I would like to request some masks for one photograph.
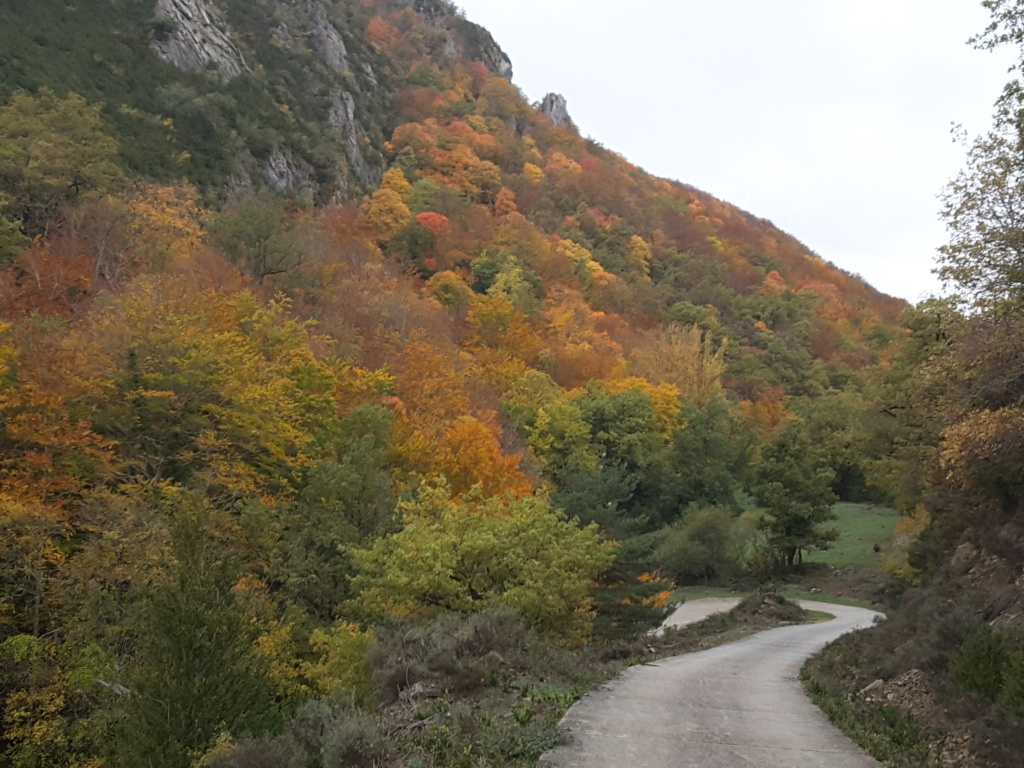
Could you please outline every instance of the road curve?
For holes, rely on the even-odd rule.
[[[807,698],[798,677],[803,661],[829,642],[847,632],[871,625],[878,614],[864,609],[801,600],[803,608],[831,613],[837,618],[824,623],[782,627],[762,632],[737,643],[631,668],[575,704],[563,718],[562,725],[568,732],[568,742],[543,755],[539,764],[548,768],[588,767],[673,768],[738,768],[745,765],[761,768],[880,768],[881,764],[865,754],[832,725]]]

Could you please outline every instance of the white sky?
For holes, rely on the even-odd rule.
[[[774,223],[826,259],[861,275],[880,290],[914,301],[940,289],[931,272],[936,247],[946,240],[938,215],[938,191],[961,167],[965,151],[950,140],[951,123],[961,123],[972,136],[984,131],[1013,59],[1012,49],[988,54],[964,43],[990,21],[979,0],[533,0],[456,0],[470,20],[486,26],[513,61],[515,82],[533,102],[551,91],[562,93],[580,131],[653,174],[687,183]]]

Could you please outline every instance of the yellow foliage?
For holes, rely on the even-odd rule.
[[[924,504],[918,504],[912,515],[904,516],[897,525],[895,530],[896,536],[888,551],[882,566],[883,570],[890,575],[905,581],[913,583],[917,580],[918,571],[908,563],[908,552],[910,547],[926,529],[931,521],[931,517]]]
[[[666,382],[653,384],[645,378],[632,376],[610,380],[604,383],[604,389],[610,394],[616,394],[632,388],[638,389],[650,398],[656,415],[658,427],[669,439],[677,427],[681,408],[680,391],[676,385]]]
[[[567,642],[579,641],[588,632],[593,611],[589,591],[595,578],[613,562],[616,544],[602,540],[595,525],[582,528],[551,507],[547,499],[534,495],[517,499],[501,498],[451,500],[446,485],[422,489],[417,500],[402,504],[403,530],[375,542],[371,549],[352,553],[359,574],[353,583],[360,592],[360,602],[371,611],[400,616],[428,616],[445,609],[471,611],[498,603],[514,607],[528,623]]]
[[[1012,477],[1020,478],[1021,459],[1024,455],[1024,405],[1013,405],[999,409],[975,411],[945,431],[942,444],[941,459],[950,483],[957,487],[966,488],[991,482],[994,477],[1005,483]]]
[[[364,205],[363,210],[376,235],[377,239],[386,242],[393,238],[397,233],[411,222],[412,218],[411,211],[402,198],[401,194],[392,189],[380,187]]]
[[[255,654],[269,665],[268,677],[272,680],[280,694],[286,697],[304,697],[309,695],[309,687],[302,681],[305,670],[304,664],[298,657],[297,645],[294,639],[294,624],[273,620],[266,624],[264,630],[256,640]]]
[[[403,171],[400,168],[394,167],[388,170],[384,173],[380,184],[379,189],[390,190],[395,192],[404,199],[412,190],[412,186],[408,181]]]
[[[716,350],[710,334],[705,334],[697,326],[682,326],[673,324],[662,330],[649,332],[646,343],[634,350],[629,366],[637,374],[655,383],[670,383],[676,387],[683,398],[704,406],[721,387],[721,378],[725,370],[725,341]]]
[[[143,184],[124,202],[131,217],[128,232],[135,246],[152,252],[165,253],[173,258],[188,257],[201,244],[203,233],[199,222],[202,214],[197,201],[197,193],[194,187],[187,185],[166,186]]]
[[[371,630],[361,630],[358,626],[343,621],[326,630],[315,629],[310,636],[310,645],[317,656],[317,661],[303,664],[302,672],[311,681],[319,694],[331,696],[341,691],[352,692],[359,701],[366,702],[372,694],[372,671],[367,656],[375,638]]]
[[[650,273],[650,263],[652,256],[651,246],[641,237],[637,235],[632,235],[628,249],[626,259],[628,265],[634,269],[642,273],[645,277],[649,277]]]
[[[537,183],[542,182],[545,178],[543,170],[538,166],[530,162],[524,163],[523,171],[524,175],[532,182]]]

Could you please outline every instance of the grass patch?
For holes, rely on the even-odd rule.
[[[834,505],[833,510],[839,518],[833,523],[840,536],[831,549],[805,552],[804,560],[808,563],[824,563],[837,568],[851,566],[880,570],[884,553],[894,539],[896,525],[902,517],[894,509],[870,504],[858,504],[841,502]]]
[[[779,593],[790,600],[804,601],[802,600],[812,601],[863,608],[871,610],[879,610],[880,606],[869,601],[855,599],[822,591],[813,592],[805,586],[798,584],[787,584],[779,588]]]

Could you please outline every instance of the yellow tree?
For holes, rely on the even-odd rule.
[[[309,350],[309,331],[305,324],[287,317],[285,304],[260,305],[250,294],[196,293],[168,278],[140,279],[73,337],[76,348],[90,351],[87,363],[108,382],[105,394],[94,401],[97,429],[120,442],[121,478],[150,482],[169,481],[204,488],[214,499],[291,496],[297,474],[311,463],[314,446],[311,431],[323,429],[336,415],[333,398],[335,377]]]
[[[721,386],[721,378],[725,370],[725,342],[716,349],[711,337],[696,326],[684,326],[673,324],[662,330],[658,329],[648,332],[644,343],[638,346],[631,358],[630,367],[633,372],[657,384],[667,383],[676,387],[685,400],[705,406]]]
[[[391,188],[381,187],[366,202],[363,207],[363,211],[374,233],[376,239],[381,242],[388,242],[400,231],[412,221],[412,213],[400,193]]]

